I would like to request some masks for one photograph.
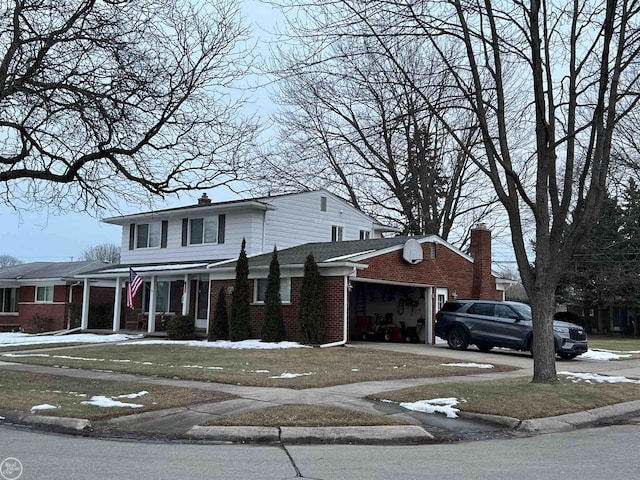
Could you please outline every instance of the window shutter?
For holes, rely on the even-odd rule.
[[[161,228],[161,248],[165,248],[167,247],[168,227],[168,221],[164,220],[166,221],[162,221]]]
[[[135,224],[130,224],[129,227],[129,250],[133,250],[135,246]]]
[[[189,221],[187,218],[183,218],[185,219],[182,219],[182,246],[186,246],[187,245],[188,237],[188,225]]]
[[[222,214],[218,216],[218,243],[222,245],[225,241],[225,235],[226,215]]]

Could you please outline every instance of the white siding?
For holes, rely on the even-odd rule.
[[[262,240],[262,225],[264,212],[257,210],[234,210],[227,212],[216,210],[216,214],[225,213],[225,239],[223,244],[211,244],[182,246],[182,218],[188,218],[188,211],[180,212],[178,216],[168,219],[167,248],[150,248],[129,250],[129,225],[123,225],[121,257],[121,264],[136,264],[214,260],[237,258],[240,251],[242,239],[245,238],[247,243],[247,254],[250,255],[261,252]],[[200,211],[194,218],[203,217]]]
[[[267,212],[267,225],[265,247],[267,251],[272,250],[274,243],[280,249],[311,242],[326,242],[331,241],[331,229],[333,225],[343,226],[343,240],[360,240],[360,230],[370,231],[373,239],[373,224],[372,220],[345,202],[324,191],[313,191],[290,196],[275,197],[268,202],[277,209]],[[321,211],[321,200],[323,196],[327,197],[327,206],[326,211]]]

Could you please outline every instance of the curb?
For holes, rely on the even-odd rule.
[[[248,427],[212,426],[195,426],[188,430],[185,436],[190,439],[237,443],[278,443],[301,444],[390,444],[424,443],[435,438],[423,428],[415,425],[397,426],[383,426],[309,427]]]
[[[636,412],[640,412],[640,400],[601,407],[595,409],[552,417],[526,420],[522,421],[516,429],[520,431],[535,433],[551,433],[571,430],[578,427],[607,420],[612,420],[622,416]]]
[[[79,419],[67,417],[60,417],[18,413],[14,412],[6,412],[0,411],[0,424],[7,421],[16,424],[29,425],[46,430],[60,431],[74,433],[87,433],[92,431],[92,425],[90,421],[86,419]]]

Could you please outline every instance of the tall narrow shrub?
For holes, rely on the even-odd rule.
[[[221,287],[218,296],[215,307],[213,318],[210,320],[208,337],[208,341],[225,340],[229,340],[229,317],[227,309],[226,296],[226,292],[224,287]]]
[[[280,279],[280,271],[276,248],[274,247],[273,255],[271,260],[265,295],[265,316],[262,331],[262,340],[266,342],[278,342],[284,340],[286,336],[281,310]]]
[[[250,300],[249,271],[248,260],[245,249],[246,247],[246,242],[243,238],[240,254],[236,266],[236,275],[234,288],[230,307],[229,330],[229,337],[231,341],[239,341],[248,339],[251,335],[250,324]]]
[[[303,281],[300,294],[300,305],[298,313],[298,335],[301,342],[309,344],[320,344],[325,342],[327,336],[324,303],[324,298],[323,287],[318,268],[313,255],[309,254],[305,262]]]

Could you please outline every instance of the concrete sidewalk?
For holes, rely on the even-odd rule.
[[[444,357],[466,362],[505,364],[520,368],[516,371],[500,373],[479,373],[474,375],[431,378],[376,381],[301,390],[282,388],[253,387],[106,372],[66,369],[0,361],[0,369],[7,369],[85,378],[150,383],[225,392],[239,397],[232,400],[123,416],[104,421],[90,421],[11,412],[0,410],[5,423],[30,424],[36,427],[88,435],[107,435],[219,442],[258,443],[328,443],[397,444],[448,441],[466,438],[482,438],[495,436],[559,431],[610,420],[640,412],[640,401],[626,403],[553,418],[522,421],[511,418],[461,413],[459,418],[450,419],[443,416],[407,411],[394,404],[368,400],[367,396],[384,391],[433,383],[490,380],[498,378],[528,377],[532,375],[533,361],[527,354],[502,351],[484,353],[477,351],[456,352],[441,346],[372,343],[358,344],[353,348],[373,348]],[[308,404],[338,407],[405,420],[409,425],[374,427],[326,427],[318,428],[288,427],[220,427],[202,426],[214,419],[271,406],[290,404]],[[558,361],[558,371],[586,372],[640,378],[640,360],[626,360],[611,362],[580,360]]]

